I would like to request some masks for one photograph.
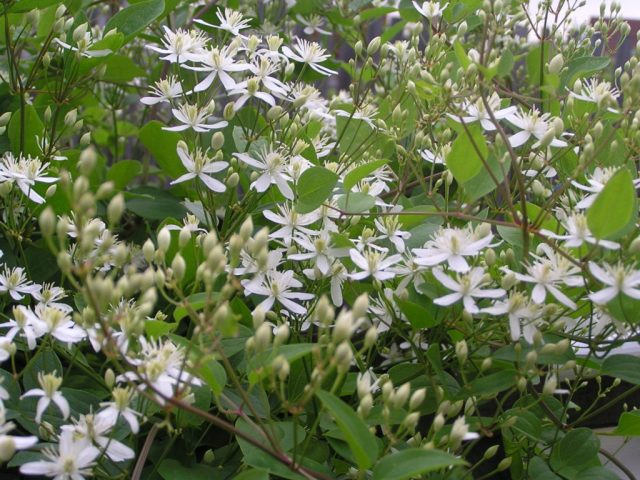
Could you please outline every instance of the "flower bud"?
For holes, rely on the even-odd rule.
[[[192,237],[192,233],[190,229],[186,226],[185,226],[180,230],[179,237],[179,246],[181,249],[185,247],[190,241]]]
[[[381,39],[379,36],[372,39],[367,48],[367,53],[369,56],[373,55],[377,52],[380,47],[381,43]]]
[[[426,394],[426,388],[422,388],[417,390],[412,394],[409,402],[409,406],[410,410],[415,410],[419,408],[425,400]]]
[[[56,221],[56,217],[54,212],[52,208],[48,205],[42,212],[39,217],[39,223],[42,235],[48,237],[52,235],[55,231]]]
[[[223,146],[225,142],[225,138],[223,133],[219,131],[214,133],[211,139],[211,145],[214,150],[220,150]]]
[[[173,272],[174,277],[179,283],[183,279],[186,271],[186,263],[184,259],[179,252],[174,257],[171,264],[171,268]]]
[[[162,252],[163,254],[166,253],[170,246],[171,240],[171,235],[169,230],[164,226],[160,231],[157,236],[158,250]]]
[[[551,60],[549,64],[549,73],[555,75],[559,73],[564,65],[564,59],[562,54],[558,52],[558,54],[554,56]]]
[[[16,447],[15,442],[11,436],[6,435],[2,435],[0,438],[0,464],[9,461],[14,455],[16,451]]]
[[[124,211],[125,207],[125,203],[123,194],[119,193],[112,198],[108,205],[107,210],[107,218],[110,225],[115,225],[119,223]]]

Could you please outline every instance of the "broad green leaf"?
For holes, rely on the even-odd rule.
[[[620,416],[618,424],[616,428],[612,433],[614,435],[618,435],[627,437],[630,436],[640,436],[640,411],[636,410],[629,412],[625,412]]]
[[[163,173],[173,178],[177,178],[183,174],[185,170],[177,154],[177,143],[182,137],[178,133],[162,130],[163,124],[155,120],[148,123],[139,130],[139,139],[149,151],[155,161],[162,170]]]
[[[123,55],[111,55],[105,60],[106,68],[105,75],[100,79],[106,82],[125,83],[130,81],[137,77],[142,77],[146,75],[146,72],[135,63],[129,56]]]
[[[363,192],[356,192],[340,196],[337,200],[337,204],[339,208],[348,213],[362,213],[368,211],[375,206],[375,198]]]
[[[22,380],[25,391],[35,388],[40,388],[38,380],[38,373],[42,373],[44,374],[56,372],[57,376],[62,376],[64,372],[62,365],[58,357],[53,350],[49,348],[42,349],[35,357],[34,356],[25,368]]]
[[[585,56],[571,60],[566,67],[567,69],[563,76],[563,84],[564,84],[571,88],[577,79],[588,77],[608,67],[611,62],[610,57],[601,57]]]
[[[158,474],[165,480],[209,480],[214,478],[218,478],[218,473],[216,468],[211,466],[200,464],[195,464],[187,466],[183,465],[180,461],[170,458],[162,460],[158,467]]]
[[[178,324],[177,322],[167,322],[159,320],[150,319],[146,320],[144,324],[145,332],[149,336],[157,339],[172,332],[177,328]]]
[[[470,65],[471,61],[468,56],[463,46],[460,41],[456,40],[453,45],[455,54],[458,61],[462,67],[466,68]]]
[[[338,179],[337,174],[325,168],[316,166],[308,169],[303,172],[297,184],[298,200],[297,210],[301,213],[308,213],[313,211],[322,205],[324,201],[328,199],[332,192]]]
[[[7,10],[11,13],[23,13],[28,12],[35,9],[43,9],[47,7],[61,3],[61,0],[19,0]]]
[[[461,132],[453,143],[452,148],[446,159],[447,166],[459,184],[463,184],[477,176],[484,169],[483,158],[486,162],[488,155],[488,150],[484,136],[481,129],[478,125],[467,125],[466,130]]]
[[[361,180],[374,172],[389,162],[383,159],[357,166],[346,174],[343,182],[343,186],[345,191],[349,191],[354,186]]]
[[[352,156],[358,159],[359,155],[354,155],[355,153],[362,154],[375,142],[375,132],[369,124],[363,120],[358,118],[343,116],[336,116],[336,121],[338,140],[338,150],[342,158]]]
[[[504,370],[477,378],[470,383],[469,388],[471,394],[481,396],[488,395],[492,395],[511,388],[516,384],[517,374],[514,370]]]
[[[430,312],[421,305],[407,300],[403,300],[396,297],[396,302],[401,311],[406,317],[409,322],[414,329],[429,328],[435,326],[438,322],[433,317]]]
[[[166,191],[150,187],[141,187],[125,193],[126,205],[128,209],[143,218],[153,220],[163,220],[169,217],[178,218],[182,218],[187,212],[186,208],[181,204],[179,200]]]
[[[555,444],[550,459],[550,464],[554,471],[564,477],[569,479],[578,478],[578,474],[589,467],[599,465],[598,460],[599,440],[593,431],[588,428],[578,428],[568,432],[560,441]]]
[[[141,165],[138,161],[132,160],[121,160],[121,161],[114,163],[109,169],[107,173],[107,180],[112,181],[117,192],[118,191],[122,190],[141,172]]]
[[[8,127],[8,136],[12,151],[16,154],[20,153],[37,157],[42,154],[38,145],[37,138],[42,139],[44,126],[35,108],[31,105],[25,105],[22,114],[19,108],[12,115]]]
[[[378,445],[374,436],[369,430],[366,425],[356,414],[352,408],[341,400],[330,393],[325,391],[319,391],[315,393],[330,413],[341,431],[360,469],[366,470],[374,463],[378,456]]]
[[[420,448],[411,448],[405,450],[399,451],[385,457],[378,462],[373,470],[373,480],[405,480],[419,477],[428,473],[435,472],[451,466],[466,465],[465,461],[448,453],[436,449],[427,450]]]
[[[223,366],[217,361],[211,358],[206,361],[198,371],[198,376],[204,380],[209,386],[215,395],[219,395],[223,391],[227,381],[227,376]]]
[[[268,471],[253,469],[249,470],[246,470],[234,476],[234,480],[269,480],[269,475]]]
[[[129,41],[139,32],[143,30],[164,12],[165,6],[164,0],[149,0],[131,5],[121,10],[109,19],[105,27],[105,32],[115,29],[125,36],[125,41]]]
[[[609,356],[602,362],[601,373],[608,376],[621,379],[628,382],[636,385],[640,385],[640,357],[622,354],[620,355],[613,355]]]
[[[638,215],[637,206],[637,198],[632,176],[628,168],[622,168],[609,179],[602,191],[598,194],[594,202],[587,212],[587,219],[588,227],[596,238],[603,239],[617,239],[624,235],[635,223]]]

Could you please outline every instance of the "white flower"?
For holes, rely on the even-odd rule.
[[[610,250],[616,250],[620,248],[619,244],[615,242],[606,240],[600,240],[594,237],[590,231],[587,224],[587,219],[585,215],[581,213],[574,213],[561,222],[567,233],[563,235],[555,233],[545,229],[540,230],[541,234],[555,239],[564,241],[563,246],[570,248],[576,248],[582,246],[585,242],[593,245],[597,245]]]
[[[160,58],[171,63],[177,63],[181,64],[188,61],[197,61],[204,51],[204,47],[206,42],[205,36],[200,32],[192,31],[187,31],[180,29],[174,32],[166,26],[163,26],[165,34],[162,40],[163,48],[152,45],[147,45],[148,48],[164,55]]]
[[[35,349],[37,345],[37,339],[43,336],[47,332],[47,327],[33,312],[23,305],[19,305],[13,309],[13,318],[1,323],[0,328],[8,328],[5,338],[12,341],[18,335],[26,340],[29,350]]]
[[[496,128],[482,99],[482,97],[474,102],[466,102],[460,107],[468,115],[461,117],[454,115],[450,115],[451,118],[459,122],[461,120],[467,124],[479,121],[482,127],[488,131],[494,131]],[[487,100],[488,105],[496,120],[503,119],[517,112],[517,108],[513,106],[501,109],[501,99],[495,91]]]
[[[570,96],[588,102],[597,104],[599,106],[617,105],[618,98],[620,97],[620,92],[618,88],[610,84],[612,83],[605,81],[600,81],[595,78],[586,81],[585,84],[580,83],[579,93],[572,91],[570,92]],[[615,112],[617,110],[609,109]]]
[[[354,264],[362,270],[348,275],[353,280],[362,280],[370,276],[377,280],[382,281],[394,278],[397,274],[391,267],[402,260],[402,256],[398,254],[392,255],[387,258],[386,253],[371,250],[367,250],[361,253],[356,249],[350,249],[349,252],[350,257]]]
[[[312,239],[310,236],[299,236],[293,239],[307,252],[288,255],[288,259],[297,261],[308,260],[312,260],[316,268],[324,275],[328,274],[334,258],[347,255],[348,249],[332,247],[332,241],[328,231],[322,231],[317,237]]]
[[[248,70],[253,67],[249,64],[235,61],[233,57],[233,49],[228,46],[221,49],[214,48],[207,51],[198,58],[202,66],[196,67],[185,67],[195,71],[208,72],[208,75],[194,87],[193,92],[199,92],[208,89],[212,84],[217,76],[226,90],[234,89],[237,85],[235,80],[228,73],[238,72]]]
[[[258,170],[261,174],[250,186],[258,192],[263,192],[267,190],[271,184],[275,184],[278,188],[284,197],[290,200],[294,199],[293,191],[287,182],[291,180],[286,172],[287,159],[281,150],[264,147],[255,154],[259,157],[257,159],[245,153],[233,153],[237,158]]]
[[[155,83],[155,84],[151,89],[151,95],[140,98],[141,103],[151,106],[160,103],[170,103],[172,100],[181,96],[183,92],[182,87],[178,80],[175,76],[170,76]]]
[[[538,110],[534,108],[529,112],[525,112],[520,110],[505,117],[513,125],[522,130],[509,137],[509,142],[514,149],[526,143],[532,136],[538,140],[533,146],[535,148],[539,146],[540,142],[553,127],[550,124],[550,113],[541,114]],[[565,147],[569,144],[563,140],[554,137],[548,145],[552,147]]]
[[[604,263],[602,267],[592,261],[588,263],[591,272],[598,281],[606,285],[604,289],[590,294],[589,297],[595,304],[605,304],[614,299],[618,294],[623,293],[629,297],[640,300],[640,283],[640,272],[630,267],[626,267],[622,264],[611,265]]]
[[[113,437],[111,431],[115,425],[112,416],[87,414],[88,415],[82,415],[75,425],[65,425],[61,429],[72,431],[76,440],[86,441],[89,444],[93,444],[100,448],[104,455],[105,455],[114,462],[120,462],[134,458],[135,452],[129,447]]]
[[[471,256],[476,256],[485,248],[490,245],[494,235],[489,231],[486,235],[479,236],[483,234],[478,230],[475,233],[470,226],[463,229],[453,228],[442,228],[435,233],[432,239],[425,244],[424,248],[412,249],[412,251],[416,257],[414,261],[417,265],[424,266],[434,266],[442,263],[447,262],[451,269],[457,272],[466,272],[471,268],[464,257]]]
[[[499,298],[505,295],[506,291],[502,289],[482,289],[489,282],[485,277],[485,272],[483,268],[479,267],[475,267],[465,274],[457,274],[457,281],[453,279],[443,271],[439,266],[431,270],[435,278],[444,286],[454,292],[445,296],[434,299],[432,303],[442,306],[448,306],[462,300],[464,307],[469,313],[474,314],[480,311],[475,302],[474,297],[479,298]]]
[[[257,98],[263,101],[272,107],[276,105],[276,100],[270,93],[259,90],[260,84],[260,79],[256,76],[245,81],[238,83],[235,88],[229,91],[229,95],[241,95],[234,101],[234,110],[236,111],[240,110],[249,99],[253,98]]]
[[[38,304],[35,309],[35,315],[45,326],[47,333],[61,342],[68,344],[78,343],[86,337],[86,332],[72,321],[68,311],[63,311],[53,307],[49,307],[42,304]],[[28,316],[33,314],[30,311],[26,310]]]
[[[323,278],[330,278],[330,294],[332,302],[337,308],[343,305],[343,299],[342,288],[344,281],[348,279],[348,273],[345,267],[340,261],[336,260],[331,266],[330,272],[324,275],[319,270],[314,268],[304,269],[303,272],[308,279],[313,280],[319,280]]]
[[[225,7],[224,12],[220,9],[215,13],[220,23],[219,25],[214,25],[197,18],[195,22],[206,26],[227,31],[233,35],[243,38],[247,38],[239,33],[242,30],[250,27],[249,20],[246,20],[241,13]]]
[[[73,46],[60,40],[58,37],[53,40],[64,49],[76,52],[80,55],[86,57],[101,57],[106,56],[112,53],[110,49],[94,50],[89,49],[94,45],[95,42],[90,31],[86,31],[82,37],[77,40],[76,45],[78,46]]]
[[[424,161],[438,165],[444,165],[444,158],[441,154],[435,153],[428,149],[424,149],[419,152]]]
[[[15,182],[23,193],[31,200],[36,203],[41,204],[46,200],[32,188],[37,183],[52,183],[57,182],[57,178],[45,176],[45,172],[50,163],[43,163],[37,158],[33,158],[30,156],[24,157],[21,155],[16,159],[12,153],[8,152],[4,154],[0,164],[0,183],[7,181]]]
[[[575,181],[571,181],[573,186],[589,193],[581,201],[576,204],[576,208],[582,209],[586,209],[590,207],[608,182],[618,170],[616,167],[610,167],[604,168],[596,167],[591,175],[587,179],[588,185],[583,185]],[[632,180],[636,189],[640,184],[640,178]]]
[[[130,388],[115,387],[112,392],[113,401],[100,403],[100,406],[104,408],[98,412],[97,416],[105,418],[109,422],[114,425],[121,416],[128,424],[133,434],[137,434],[139,430],[139,426],[138,417],[142,415],[129,407],[134,393]]]
[[[198,149],[192,154],[189,153],[187,146],[184,142],[179,142],[177,146],[177,153],[181,161],[188,173],[184,174],[170,183],[172,185],[198,178],[204,183],[207,188],[215,192],[223,193],[226,189],[225,184],[209,175],[220,172],[227,168],[229,164],[223,161],[214,161],[205,153]]]
[[[207,230],[199,226],[200,225],[200,221],[196,215],[192,214],[187,214],[183,219],[183,226],[173,224],[169,225],[165,225],[166,229],[172,231],[179,231],[186,227],[190,232],[195,233],[201,232],[203,233],[207,233]]]
[[[304,26],[303,30],[305,34],[310,35],[317,33],[324,35],[330,35],[331,33],[321,28],[325,24],[325,19],[318,15],[310,15],[305,17],[300,14],[296,15],[296,19]]]
[[[426,1],[420,4],[414,0],[413,2],[414,8],[423,16],[430,20],[434,18],[438,17],[442,14],[449,4],[447,1],[442,7],[438,1]]]
[[[216,129],[221,129],[227,126],[229,122],[222,121],[212,124],[205,123],[210,116],[206,109],[201,109],[196,105],[186,103],[178,108],[171,110],[174,116],[182,125],[171,127],[163,127],[163,130],[178,132],[186,130],[190,128],[197,132],[202,133]]]
[[[117,381],[141,382],[138,387],[141,390],[153,389],[157,394],[153,396],[160,404],[164,404],[167,398],[171,398],[178,394],[184,393],[185,389],[191,385],[202,385],[201,381],[189,373],[190,362],[185,357],[184,349],[175,345],[169,340],[149,340],[143,336],[138,338],[141,348],[137,356],[128,360],[138,367],[136,371],[128,371],[117,377]]]
[[[532,344],[534,335],[537,330],[534,321],[538,317],[539,309],[536,305],[528,302],[526,297],[521,292],[514,292],[505,300],[496,302],[492,307],[482,309],[482,313],[487,313],[494,316],[501,315],[508,315],[511,337],[513,341],[518,341],[522,335],[528,343]]]
[[[85,476],[92,476],[92,468],[96,459],[100,454],[99,450],[84,440],[75,440],[73,432],[64,428],[60,434],[57,451],[49,448],[45,449],[43,452],[48,459],[47,461],[41,461],[27,462],[20,467],[20,473],[27,475],[42,475],[50,477],[55,477],[55,480],[84,480]]]
[[[283,272],[273,271],[267,272],[260,283],[256,282],[242,282],[245,289],[245,295],[254,294],[267,297],[255,308],[261,308],[265,311],[270,311],[276,301],[281,304],[284,308],[293,313],[302,315],[306,313],[307,309],[292,300],[310,300],[314,298],[314,294],[299,292],[294,292],[290,290],[293,288],[300,288],[304,285],[294,277],[294,272],[290,270]]]
[[[11,269],[5,266],[4,271],[0,275],[0,293],[8,293],[14,301],[18,301],[22,300],[26,294],[33,296],[36,292],[40,291],[41,286],[34,283],[28,280],[25,274],[24,268],[20,267],[15,267]]]
[[[398,216],[388,215],[376,220],[375,218],[374,223],[379,232],[382,234],[378,239],[388,239],[395,247],[398,253],[403,253],[405,249],[405,240],[407,240],[411,237],[411,233],[401,230],[400,227],[401,227]]]
[[[576,266],[570,263],[568,259],[556,253],[549,245],[542,244],[538,247],[545,254],[547,258],[532,254],[537,261],[535,264],[526,266],[527,274],[523,274],[516,272],[511,272],[508,268],[504,267],[501,269],[506,272],[513,273],[517,279],[521,281],[535,284],[531,296],[532,300],[538,304],[542,304],[546,297],[547,291],[558,300],[562,304],[571,309],[576,309],[577,305],[562,292],[557,287],[558,284],[563,283],[568,286],[575,287],[582,286],[584,281],[580,274],[580,269]]]
[[[317,42],[311,42],[301,39],[296,39],[296,44],[292,46],[296,53],[286,46],[282,47],[283,53],[290,59],[302,63],[304,63],[317,72],[326,75],[336,74],[337,72],[321,65],[318,64],[325,61],[331,56],[325,53],[325,49],[320,46]]]
[[[41,388],[34,388],[24,393],[20,398],[31,397],[40,397],[37,404],[35,422],[39,424],[44,413],[52,401],[57,406],[65,419],[69,418],[70,410],[69,404],[62,394],[58,390],[62,382],[62,378],[53,373],[48,373],[38,372],[37,377]]]
[[[6,422],[6,411],[4,406],[0,400],[0,445],[6,450],[12,451],[28,449],[37,444],[38,440],[37,436],[14,436],[9,434],[15,427],[14,422]],[[0,461],[6,461],[10,458],[2,458]]]
[[[54,285],[50,283],[44,283],[41,290],[33,293],[32,297],[39,302],[47,306],[54,307],[60,310],[70,312],[74,309],[66,303],[59,302],[67,296],[63,288]]]

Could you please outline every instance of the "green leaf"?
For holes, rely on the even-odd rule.
[[[360,157],[356,153],[362,154],[366,150],[366,146],[370,146],[374,144],[375,132],[369,124],[363,120],[358,118],[342,116],[336,116],[336,123],[338,139],[338,150],[342,158],[351,156]]]
[[[453,45],[455,54],[457,59],[461,66],[465,68],[465,69],[469,66],[471,62],[464,48],[460,42],[456,40]]]
[[[218,473],[215,467],[199,464],[186,466],[177,460],[173,459],[165,459],[158,465],[158,474],[165,480],[209,480],[214,478],[218,478]]]
[[[622,168],[609,179],[602,191],[598,194],[594,202],[587,212],[587,225],[595,237],[601,239],[617,239],[624,235],[635,223],[638,215],[637,206],[637,197],[631,173],[627,168]]]
[[[341,400],[330,393],[325,391],[319,391],[315,393],[331,414],[346,440],[360,469],[364,470],[367,469],[374,463],[378,456],[378,445],[374,436],[369,430],[366,425],[356,414],[352,408]]]
[[[143,2],[137,3],[123,9],[110,18],[105,27],[104,31],[107,32],[113,29],[116,29],[125,36],[125,41],[129,41],[139,32],[143,30],[164,12],[165,6],[164,0],[148,0]]]
[[[118,191],[122,190],[141,172],[141,165],[138,161],[132,160],[123,160],[113,164],[107,173],[107,180],[112,181],[117,192]]]
[[[145,333],[149,336],[157,339],[172,332],[177,328],[178,324],[177,322],[167,322],[159,320],[150,319],[145,321],[144,325]]]
[[[8,12],[13,13],[25,13],[35,9],[43,9],[47,7],[61,3],[60,0],[21,0],[12,5],[8,10]]]
[[[269,480],[269,472],[262,470],[250,469],[252,470],[247,470],[240,473],[234,476],[234,480]]]
[[[151,154],[163,173],[173,178],[177,178],[183,174],[185,170],[177,154],[177,143],[182,137],[178,133],[162,130],[163,124],[155,120],[148,123],[139,130],[139,139]]]
[[[406,316],[413,329],[430,328],[434,326],[438,323],[433,317],[429,311],[419,304],[407,300],[403,300],[399,298],[396,298],[396,302],[402,313]]]
[[[471,395],[488,396],[510,389],[516,384],[517,374],[514,370],[504,370],[491,374],[477,378],[470,383],[469,387]]]
[[[373,470],[373,480],[404,480],[419,477],[427,473],[435,472],[450,466],[466,465],[465,461],[450,454],[439,450],[427,450],[420,448],[412,448],[399,451],[385,457],[378,462]]]
[[[111,55],[105,60],[106,68],[105,75],[100,79],[106,82],[121,83],[125,83],[130,81],[137,77],[141,77],[146,75],[146,72],[135,63],[129,56],[123,55]]]
[[[338,197],[337,202],[338,207],[344,211],[350,213],[362,213],[368,211],[375,206],[375,198],[363,192],[355,192]]]
[[[632,355],[622,355],[613,355],[609,356],[603,361],[601,369],[601,374],[616,378],[617,378],[636,385],[640,385],[640,358]]]
[[[594,461],[598,462],[599,439],[591,429],[587,428],[578,428],[568,432],[560,441],[555,444],[550,459],[550,464],[555,472],[569,479],[576,478],[581,471],[594,465]]]
[[[346,174],[344,178],[343,185],[345,191],[349,191],[354,186],[361,180],[377,170],[389,162],[383,159],[360,165],[354,168]]]
[[[143,218],[153,220],[163,220],[168,217],[181,218],[185,216],[187,212],[186,208],[179,202],[179,200],[166,191],[150,187],[141,187],[125,193],[126,205],[128,209]]]
[[[35,108],[31,105],[25,105],[22,114],[19,109],[12,114],[8,127],[8,136],[12,151],[16,154],[20,153],[37,157],[41,155],[41,152],[37,142],[37,137],[42,139],[44,127]],[[20,133],[24,126],[24,133]]]
[[[209,386],[214,394],[217,395],[221,394],[227,382],[227,376],[225,370],[219,362],[212,358],[206,361],[198,371],[198,376],[204,380]]]
[[[618,435],[627,437],[632,436],[640,436],[640,411],[636,410],[629,412],[625,412],[620,416],[618,424],[616,428],[612,433],[614,435]]]
[[[566,73],[563,74],[563,84],[571,88],[577,79],[581,78],[588,77],[608,67],[611,62],[610,57],[601,57],[586,56],[582,57],[576,58],[568,62]]]
[[[485,138],[479,125],[466,125],[466,131],[461,132],[453,143],[452,148],[446,159],[447,166],[459,184],[463,184],[477,176],[484,169],[483,160],[487,160],[488,150]]]
[[[45,348],[38,353],[28,364],[24,371],[23,378],[23,386],[26,391],[35,388],[40,388],[38,380],[38,373],[43,373],[43,374],[56,372],[59,377],[63,375],[63,367],[58,357],[53,350],[49,348]]]
[[[301,213],[308,213],[313,211],[322,205],[325,200],[330,196],[338,179],[338,175],[322,167],[315,166],[305,170],[300,177],[297,187],[298,197],[298,203],[297,210]]]

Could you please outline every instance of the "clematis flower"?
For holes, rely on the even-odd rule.
[[[85,440],[79,440],[75,438],[73,432],[67,429],[63,429],[59,437],[57,449],[49,448],[44,449],[43,452],[47,460],[28,462],[24,464],[20,467],[20,472],[25,475],[38,475],[42,476],[53,477],[57,480],[83,480],[87,477],[92,475],[92,469],[98,456],[100,455],[100,451]]]
[[[249,20],[245,19],[241,13],[225,7],[224,11],[220,9],[215,13],[219,21],[219,25],[214,25],[200,19],[196,19],[195,22],[202,25],[226,31],[235,36],[246,38],[245,36],[240,34],[240,31],[250,27]]]
[[[488,112],[482,99],[481,98],[473,102],[466,102],[460,107],[467,115],[461,117],[454,115],[449,115],[453,120],[467,124],[479,122],[484,129],[488,131],[494,131],[496,128]],[[501,98],[495,92],[486,100],[494,117],[497,120],[503,119],[517,112],[517,108],[513,106],[505,108],[501,108]]]
[[[177,147],[177,153],[182,163],[187,170],[187,173],[169,183],[172,185],[198,178],[212,191],[220,193],[226,191],[225,184],[209,175],[225,170],[229,164],[223,161],[214,161],[199,149],[197,149],[191,155],[185,142],[179,141]]]
[[[591,175],[587,177],[587,185],[581,184],[575,181],[571,181],[573,186],[588,193],[585,197],[576,204],[576,208],[582,209],[586,209],[590,207],[608,182],[618,170],[616,167],[608,167],[606,168],[596,167]],[[640,178],[632,180],[636,188],[640,186]]]
[[[20,436],[8,435],[15,427],[15,423],[6,421],[6,411],[4,406],[0,400],[0,445],[2,445],[3,450],[2,455],[4,456],[7,451],[13,452],[30,448],[38,443],[38,437],[34,436]],[[6,461],[11,458],[0,458],[0,461]]]
[[[455,292],[433,300],[434,304],[442,306],[448,306],[462,300],[464,308],[471,314],[479,313],[480,310],[476,304],[475,298],[499,298],[505,295],[506,291],[500,288],[496,289],[483,289],[484,286],[488,284],[484,269],[480,267],[475,267],[465,274],[457,274],[457,279],[455,280],[445,273],[439,266],[431,270],[435,278],[444,286],[448,289]]]
[[[56,405],[62,414],[64,419],[68,418],[70,414],[70,408],[68,402],[59,390],[59,388],[62,382],[62,378],[57,376],[55,372],[51,373],[38,372],[37,376],[39,384],[41,388],[34,388],[24,393],[20,398],[31,397],[40,397],[37,403],[35,422],[39,424],[44,413],[52,401]]]
[[[25,295],[32,295],[41,290],[41,286],[32,282],[27,279],[24,268],[20,267],[9,268],[5,266],[4,270],[0,275],[0,293],[8,293],[14,301],[21,301]]]
[[[104,455],[114,462],[120,462],[131,459],[135,457],[135,452],[129,447],[115,438],[111,432],[115,425],[111,416],[88,414],[80,417],[74,425],[65,425],[61,429],[72,431],[75,439],[81,441],[85,441],[100,448]]]
[[[297,62],[306,64],[315,71],[324,75],[330,75],[337,74],[337,72],[319,64],[325,61],[329,58],[329,55],[325,53],[325,49],[320,46],[317,42],[311,42],[301,39],[296,39],[296,43],[293,47],[293,50],[287,46],[282,46],[282,51],[286,57]]]
[[[553,127],[550,123],[551,116],[549,112],[542,114],[535,108],[529,112],[525,112],[521,110],[506,116],[506,120],[521,131],[509,137],[509,143],[514,148],[520,147],[528,141],[532,136],[539,141],[532,146],[536,148]],[[568,143],[557,138],[553,138],[548,145],[554,147],[566,147]]]
[[[160,57],[160,59],[173,63],[181,64],[190,61],[198,61],[203,52],[206,42],[206,38],[201,32],[191,31],[180,29],[173,31],[165,25],[163,26],[165,33],[161,41],[163,46],[148,45],[145,47],[165,55]]]
[[[420,4],[414,0],[412,3],[414,7],[421,15],[430,20],[438,17],[442,14],[449,4],[447,1],[442,7],[438,1],[426,1]]]
[[[591,78],[584,83],[578,82],[578,92],[572,90],[569,94],[570,96],[590,103],[594,103],[600,106],[609,106],[613,105],[617,106],[620,95],[620,90],[607,81],[600,81],[595,78]],[[612,108],[609,108],[610,111],[618,112]]]
[[[311,236],[301,235],[297,236],[294,240],[306,252],[288,255],[288,258],[295,261],[311,260],[316,268],[324,275],[328,274],[334,259],[348,254],[348,249],[333,247],[329,232],[323,230],[317,237],[313,238]]]
[[[46,171],[50,163],[43,163],[40,159],[29,156],[23,158],[22,153],[17,159],[11,152],[5,153],[0,162],[0,183],[7,181],[14,182],[27,197],[34,202],[40,204],[44,203],[45,199],[34,190],[33,188],[36,183],[46,183],[48,184],[57,182],[58,178],[46,176]]]
[[[513,273],[518,280],[521,281],[534,284],[531,296],[532,300],[538,304],[542,304],[545,300],[547,292],[551,294],[554,298],[567,307],[574,310],[578,308],[575,302],[574,302],[557,287],[562,284],[573,287],[584,286],[584,281],[580,274],[580,269],[576,266],[572,264],[565,258],[555,252],[549,245],[541,244],[539,247],[546,257],[530,254],[536,259],[535,263],[526,267],[527,273],[512,272],[507,268],[503,266],[502,270],[509,273]]]
[[[255,282],[249,282],[243,283],[245,290],[245,295],[254,294],[267,297],[255,308],[261,308],[265,311],[270,311],[276,301],[286,309],[292,313],[303,315],[307,312],[307,309],[293,300],[310,300],[314,298],[313,294],[301,292],[295,292],[291,290],[294,288],[301,288],[303,285],[300,281],[294,278],[294,272],[290,270],[283,272],[274,271],[267,272],[259,284]]]
[[[210,115],[207,110],[199,108],[198,106],[186,103],[175,109],[171,109],[174,116],[182,125],[171,127],[163,127],[163,130],[176,132],[186,130],[190,128],[199,133],[203,133],[212,130],[220,129],[224,128],[228,125],[228,121],[220,121],[213,124],[206,123]]]
[[[361,271],[356,272],[349,275],[352,280],[362,280],[371,276],[373,278],[380,281],[388,280],[397,276],[397,274],[391,267],[401,261],[402,256],[397,254],[387,257],[387,253],[370,250],[366,250],[362,253],[356,249],[350,249],[349,254],[352,261]]]
[[[496,316],[501,315],[507,315],[508,317],[511,337],[513,341],[518,341],[522,335],[528,343],[532,344],[536,330],[535,319],[539,316],[540,309],[537,305],[531,304],[525,296],[519,292],[514,292],[505,300],[501,300],[496,302],[490,307],[482,309],[481,312]]]
[[[237,83],[229,73],[239,72],[249,70],[253,67],[249,64],[234,60],[233,56],[234,50],[228,46],[221,49],[214,48],[199,56],[199,61],[202,66],[187,66],[186,68],[196,71],[209,73],[208,75],[194,87],[193,92],[199,92],[208,89],[216,78],[218,78],[226,90],[237,88]]]
[[[258,170],[261,175],[249,186],[259,192],[263,192],[267,190],[271,184],[275,184],[284,197],[290,200],[294,199],[293,189],[287,184],[291,179],[286,172],[287,163],[287,159],[284,154],[280,149],[273,149],[270,147],[264,147],[256,153],[257,159],[245,153],[234,153],[235,157]]]
[[[570,248],[577,248],[581,246],[585,243],[597,245],[610,250],[616,250],[620,248],[619,244],[615,242],[606,240],[602,240],[595,238],[588,228],[586,215],[579,213],[574,213],[561,222],[563,227],[566,231],[566,234],[557,234],[545,229],[540,230],[541,234],[551,238],[564,241],[563,246]]]
[[[134,395],[134,391],[130,388],[115,387],[112,392],[113,401],[109,402],[103,402],[99,405],[104,408],[98,412],[96,416],[104,418],[114,426],[120,417],[126,421],[130,428],[132,433],[137,434],[139,430],[139,423],[138,418],[142,414],[129,407]]]
[[[170,76],[159,81],[151,88],[151,95],[140,98],[141,103],[151,106],[160,103],[169,103],[174,99],[179,97],[183,94],[181,85],[175,76]]]
[[[640,272],[630,267],[626,267],[620,263],[613,265],[605,263],[601,266],[592,261],[588,263],[591,272],[597,280],[605,285],[605,288],[597,292],[592,293],[588,296],[594,303],[603,305],[612,300],[621,293],[629,297],[640,300]]]
[[[462,229],[454,228],[442,228],[435,233],[432,239],[427,242],[423,248],[411,249],[415,256],[415,264],[422,266],[434,266],[447,262],[450,268],[457,272],[467,272],[470,268],[467,260],[463,257],[476,256],[485,248],[490,245],[494,235],[489,231],[485,235],[479,231],[474,232],[470,227]]]
[[[377,229],[381,234],[380,239],[388,239],[395,247],[398,253],[403,253],[405,250],[405,240],[411,239],[411,233],[401,230],[398,216],[389,215],[383,217],[380,219],[375,219],[374,223]]]
[[[37,339],[43,336],[47,330],[47,326],[26,306],[20,305],[13,308],[13,318],[1,323],[0,328],[9,328],[4,337],[12,342],[17,336],[26,340],[29,350],[34,350],[37,345]]]

